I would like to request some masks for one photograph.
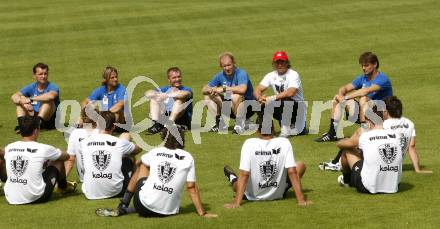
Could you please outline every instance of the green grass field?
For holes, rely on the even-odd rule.
[[[319,144],[312,141],[318,134],[291,138],[297,160],[303,160],[309,167],[302,181],[305,194],[315,203],[305,208],[298,207],[291,191],[289,199],[271,202],[245,203],[240,209],[229,210],[222,207],[233,198],[232,192],[222,173],[224,163],[238,169],[241,145],[248,136],[224,135],[202,132],[202,144],[195,144],[188,132],[186,150],[192,153],[196,162],[197,176],[203,202],[208,211],[219,214],[219,219],[207,220],[197,216],[188,196],[184,194],[179,215],[163,219],[144,219],[134,215],[117,218],[98,218],[93,211],[98,207],[115,207],[118,199],[87,201],[80,192],[65,197],[55,194],[52,201],[41,205],[11,206],[0,196],[0,228],[187,228],[341,228],[363,227],[374,228],[437,228],[439,224],[440,201],[439,158],[436,151],[440,148],[438,122],[440,118],[439,97],[440,47],[440,3],[434,0],[334,1],[263,0],[259,1],[228,0],[220,1],[189,0],[185,1],[131,1],[39,0],[31,2],[22,0],[11,1],[1,0],[0,5],[0,107],[0,148],[20,138],[12,132],[16,124],[15,108],[9,100],[12,94],[31,81],[33,64],[45,61],[50,67],[50,79],[61,87],[61,100],[82,100],[99,84],[101,71],[107,64],[118,68],[121,82],[125,85],[133,78],[139,75],[149,76],[159,84],[166,84],[166,68],[176,65],[182,69],[185,84],[193,88],[195,102],[201,99],[201,88],[219,70],[217,56],[225,50],[234,52],[239,66],[247,70],[255,86],[271,68],[271,56],[275,50],[286,50],[293,61],[293,68],[300,73],[311,116],[312,101],[326,101],[332,98],[338,87],[352,80],[360,71],[357,59],[360,53],[371,50],[378,54],[382,71],[391,77],[395,93],[404,103],[404,115],[414,121],[417,131],[417,146],[422,165],[435,172],[429,176],[413,173],[410,161],[406,157],[400,193],[392,195],[361,195],[350,189],[339,188],[336,181],[338,173],[318,171],[318,163],[334,156],[336,149],[333,143]],[[56,130],[41,133],[40,141],[64,149],[66,144],[61,133]],[[147,104],[132,109],[137,123],[147,116]],[[327,130],[330,111],[322,113],[320,132]],[[151,86],[142,83],[135,91],[136,99]],[[143,135],[143,139],[150,144],[158,143],[158,136],[150,137]],[[350,127],[344,133],[350,135],[355,127]],[[70,179],[77,179],[73,172]]]

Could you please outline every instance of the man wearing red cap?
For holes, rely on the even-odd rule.
[[[306,120],[306,108],[304,105],[304,98],[302,85],[299,74],[291,68],[290,61],[285,51],[278,51],[274,53],[272,60],[273,71],[265,75],[263,79],[255,89],[255,96],[258,101],[263,104],[266,104],[265,112],[272,112],[271,110],[267,110],[273,108],[273,117],[280,122],[281,130],[280,136],[285,137],[293,135],[306,134],[308,130],[305,128]],[[274,95],[270,96],[263,94],[268,87],[272,87]],[[272,106],[266,106],[270,104]]]

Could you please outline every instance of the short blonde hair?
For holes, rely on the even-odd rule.
[[[230,52],[224,52],[220,54],[219,57],[219,63],[221,67],[221,60],[225,57],[229,57],[235,65],[235,59],[232,53]]]

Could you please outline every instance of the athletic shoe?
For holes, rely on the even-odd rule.
[[[229,182],[232,184],[237,181],[237,176],[231,167],[227,165],[225,165],[224,168],[224,174]]]
[[[319,165],[320,170],[338,171],[341,171],[341,166],[339,162],[335,163],[335,164],[331,162],[333,161],[327,161],[329,162],[321,162]]]
[[[150,134],[156,134],[160,132],[164,127],[163,125],[156,121],[155,120],[153,126],[151,126],[151,127],[147,129],[147,133]]]
[[[118,214],[118,216],[127,214],[128,213],[127,210],[128,206],[122,202],[122,198],[121,201],[118,206],[117,208]]]
[[[338,140],[336,136],[334,135],[332,135],[327,132],[328,133],[324,133],[321,137],[314,139],[315,142],[323,142],[336,141]]]
[[[239,125],[235,125],[233,130],[232,133],[233,134],[240,134],[244,133],[244,129],[243,127]]]
[[[211,132],[216,132],[223,131],[227,131],[228,128],[224,122],[221,118],[217,120],[215,125],[208,131]]]
[[[21,133],[20,128],[20,126],[16,126],[14,129],[14,131],[16,134],[20,134]]]
[[[344,182],[344,178],[343,175],[339,175],[341,176],[338,176],[337,180],[340,186],[343,187],[349,187],[349,184],[348,184]]]
[[[57,192],[61,194],[75,193],[74,192],[76,191],[77,183],[78,182],[72,181],[67,181],[67,185],[66,188],[62,189],[58,187],[57,188]]]
[[[96,215],[104,217],[118,217],[119,215],[119,211],[114,209],[100,208],[99,208],[95,210]]]

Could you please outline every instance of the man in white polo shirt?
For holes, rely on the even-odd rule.
[[[56,183],[63,193],[74,192],[76,188],[76,183],[71,183],[66,181],[64,162],[68,157],[66,153],[49,145],[38,143],[37,139],[39,135],[39,131],[40,122],[36,116],[24,116],[19,122],[20,133],[22,137],[22,141],[17,141],[6,146],[4,156],[7,175],[7,180],[4,189],[6,199],[9,204],[17,205],[17,204],[40,203],[49,201]],[[49,162],[47,167],[44,166],[48,160]]]
[[[83,155],[84,171],[84,180],[82,186],[82,190],[87,199],[101,199],[119,196],[122,196],[126,189],[131,176],[134,171],[134,160],[129,156],[138,154],[142,149],[129,141],[129,137],[128,133],[122,133],[120,139],[111,135],[115,128],[116,119],[114,113],[106,111],[100,113],[105,123],[99,133],[92,135],[81,143],[81,150]],[[98,128],[102,127],[98,120]]]
[[[301,162],[295,162],[292,146],[287,138],[273,138],[273,124],[271,120],[271,115],[267,115],[266,118],[272,126],[263,124],[263,112],[259,112],[256,122],[259,126],[257,132],[259,138],[251,138],[245,141],[242,147],[240,165],[240,175],[237,181],[237,176],[229,166],[225,166],[224,171],[225,175],[232,185],[233,189],[236,194],[235,199],[230,203],[225,205],[226,208],[235,208],[239,207],[243,199],[252,200],[272,200],[284,198],[287,191],[292,185],[299,205],[304,206],[311,202],[306,200],[302,192],[301,184],[300,180],[305,172],[305,165]]]

